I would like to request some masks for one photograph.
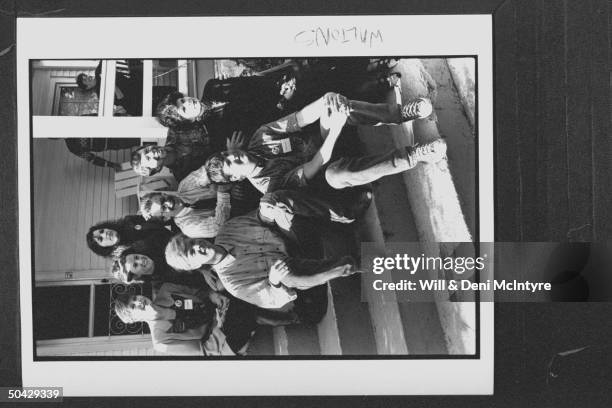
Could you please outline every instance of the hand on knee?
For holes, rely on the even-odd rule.
[[[277,260],[272,266],[269,273],[268,278],[269,281],[272,286],[277,286],[281,284],[281,283],[288,287],[293,287],[288,284],[289,280],[288,278],[291,273],[289,266],[284,260]]]
[[[335,111],[343,113],[347,115],[349,114],[349,99],[339,93],[329,92],[324,95],[325,107],[329,110],[330,108]]]

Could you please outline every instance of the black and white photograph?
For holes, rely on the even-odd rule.
[[[303,56],[295,56],[267,43],[258,56],[243,50],[258,39],[244,39],[241,47],[205,50],[204,54],[228,56],[203,58],[193,52],[172,58],[162,51],[109,54],[108,47],[95,55],[65,50],[57,55],[34,50],[27,60],[30,142],[29,169],[31,238],[30,310],[32,366],[95,363],[108,368],[153,362],[167,368],[189,363],[191,369],[234,364],[312,363],[346,370],[353,364],[407,364],[405,369],[438,365],[480,364],[490,358],[489,317],[477,299],[458,301],[451,292],[413,303],[390,291],[366,290],[372,275],[366,261],[371,254],[392,256],[395,250],[418,242],[429,256],[463,256],[464,245],[486,239],[491,223],[489,176],[481,174],[493,161],[484,152],[491,143],[488,117],[478,112],[482,97],[481,76],[490,79],[490,60],[475,48],[442,53],[383,46],[390,38],[385,27],[362,18],[363,22],[331,27],[301,24],[309,29],[289,28],[291,43],[302,47]],[[177,20],[162,23],[189,31],[200,26]],[[223,26],[225,19],[204,19],[211,33]],[[356,46],[358,56],[332,46]],[[262,22],[244,18],[245,25],[261,27]],[[155,29],[154,21],[142,26]]]
[[[477,355],[475,308],[464,316],[467,331],[453,334],[433,302],[410,305],[373,298],[361,301],[360,242],[417,241],[420,234],[432,234],[436,241],[469,241],[475,229],[475,58],[356,58],[352,57],[200,60],[32,61],[33,121],[47,120],[33,141],[34,237],[34,334],[38,357],[187,355],[224,356]],[[92,127],[113,137],[74,138],[69,136],[88,135]],[[76,133],[60,138],[50,137],[63,127]],[[439,229],[426,225],[431,217],[448,224]],[[146,124],[163,135],[160,139],[147,135]],[[108,97],[112,102],[112,112],[102,114]],[[144,77],[149,78],[147,98],[143,100]],[[410,206],[411,192],[420,203]],[[133,122],[122,130],[125,118]],[[113,69],[114,81],[107,87]]]
[[[0,402],[56,402],[71,406],[224,407],[499,407],[609,407],[611,398],[612,215],[610,112],[610,4],[607,0],[321,1],[245,1],[0,0],[0,88],[5,99],[0,112],[2,148],[0,210]]]

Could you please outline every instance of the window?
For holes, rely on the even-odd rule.
[[[41,340],[130,335],[149,333],[148,325],[144,323],[125,324],[117,317],[114,311],[114,304],[117,297],[123,294],[152,296],[150,285],[139,285],[105,284],[96,285],[92,284],[86,285],[35,287],[34,303],[35,339]]]
[[[34,138],[81,138],[85,131],[89,137],[109,138],[107,137],[128,138],[138,135],[144,141],[157,141],[166,137],[167,130],[154,119],[154,106],[169,92],[176,89],[189,94],[188,60],[102,60],[93,68],[95,61],[79,62],[79,67],[69,66],[63,67],[56,65],[49,67],[45,66],[46,61],[38,61],[36,67],[63,73],[60,86],[56,91],[53,79],[46,79],[45,87],[54,87],[47,92],[56,93],[57,108],[53,114],[58,116],[42,116],[38,112],[32,121]],[[96,86],[96,92],[80,92],[76,87],[76,77],[80,71],[93,76],[99,71],[99,82]],[[39,92],[42,86],[36,85],[32,92]],[[87,62],[89,67],[78,68]],[[97,96],[97,110],[93,107]],[[81,116],[91,115],[97,112],[97,116]],[[34,113],[41,110],[34,108]],[[195,87],[192,80],[193,92]]]

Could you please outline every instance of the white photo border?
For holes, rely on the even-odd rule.
[[[421,57],[432,56],[477,55],[478,161],[479,238],[483,242],[494,242],[493,179],[493,71],[492,15],[388,16],[308,16],[250,17],[110,18],[17,18],[18,155],[20,281],[21,351],[23,386],[63,386],[65,396],[264,395],[381,395],[493,394],[493,303],[480,303],[480,355],[478,359],[436,359],[276,360],[253,360],[59,361],[34,361],[32,315],[31,226],[29,61],[35,59],[169,58],[178,59],[241,57],[377,56],[412,55]],[[328,45],[296,40],[297,33],[318,28],[364,28],[371,32],[380,31],[382,40],[371,43],[358,41],[330,41]],[[141,381],[127,381],[119,373],[136,365],[143,375]],[[221,37],[232,26],[236,35]]]

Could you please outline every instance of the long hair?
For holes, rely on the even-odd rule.
[[[158,235],[161,235],[163,226],[159,222],[159,231],[139,231],[143,228],[138,229],[137,225],[143,224],[147,221],[140,216],[130,215],[118,220],[112,220],[101,222],[90,227],[86,235],[86,241],[89,248],[98,255],[105,257],[114,257],[118,249],[124,247],[131,247],[141,240],[147,241],[146,236],[158,239]],[[100,247],[93,237],[93,232],[99,229],[111,229],[117,232],[118,237],[118,241],[115,245],[108,247]]]
[[[122,294],[117,297],[114,302],[114,309],[115,313],[123,322],[127,324],[131,324],[136,322],[131,311],[128,306],[130,299],[130,295],[126,294]]]
[[[225,159],[224,152],[220,152],[214,154],[207,159],[204,165],[206,170],[207,175],[210,181],[215,184],[226,184],[232,182],[229,178],[223,171],[224,157]]]
[[[153,170],[146,168],[141,168],[142,151],[148,147],[144,146],[132,152],[130,158],[130,163],[133,170],[138,174],[142,176],[151,176],[159,172],[159,170],[153,169]]]
[[[155,115],[160,124],[166,127],[177,130],[189,130],[201,125],[204,120],[212,114],[212,106],[209,102],[203,101],[199,101],[205,106],[200,116],[193,121],[187,120],[181,117],[178,112],[177,101],[185,96],[182,92],[174,91],[164,97],[158,105],[155,112]]]
[[[213,184],[227,184],[232,182],[229,176],[226,175],[223,170],[224,161],[226,157],[227,151],[223,151],[214,154],[209,157],[204,164],[208,178]],[[249,151],[244,151],[255,160],[258,167],[263,167],[268,159],[257,151],[247,150]]]
[[[101,222],[90,227],[86,235],[86,241],[89,248],[98,255],[105,257],[110,257],[119,245],[124,245],[129,244],[126,230],[127,230],[126,225],[123,219],[119,220],[113,220]],[[100,229],[110,229],[116,231],[118,236],[118,241],[115,245],[108,247],[102,247],[93,239],[93,232]]]
[[[139,279],[144,281],[157,280],[162,279],[172,273],[164,258],[163,249],[161,253],[158,249],[143,248],[129,247],[124,249],[121,253],[116,254],[116,257],[111,268],[111,273],[114,278],[126,284],[131,284],[134,279],[133,278],[132,273],[126,270],[126,256],[135,254],[148,256],[153,261],[154,265],[153,273],[150,275],[140,277]]]
[[[159,214],[154,216],[151,214],[151,210],[153,203],[153,198],[158,196],[162,197],[166,197],[171,196],[181,201],[180,197],[178,192],[170,191],[149,191],[140,195],[140,199],[139,210],[143,217],[147,220],[151,219],[153,220],[157,219],[158,220],[163,221],[163,214]]]
[[[190,248],[189,245],[191,239],[184,234],[181,233],[173,237],[168,243],[165,249],[165,258],[168,265],[178,271],[187,271],[199,268],[192,268],[189,262],[187,254]],[[209,240],[201,240],[200,244],[205,245],[212,246]]]

